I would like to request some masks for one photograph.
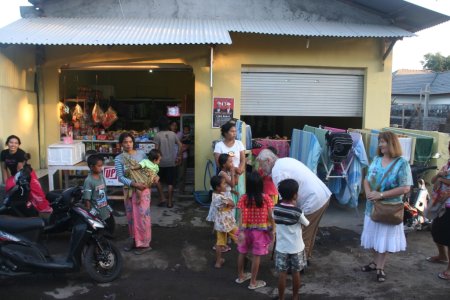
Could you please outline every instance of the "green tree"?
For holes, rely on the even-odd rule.
[[[424,55],[424,61],[420,61],[423,67],[423,69],[435,71],[440,72],[445,71],[449,71],[450,69],[450,55],[446,57],[442,55],[438,52],[439,53],[431,54],[433,53],[428,53]]]

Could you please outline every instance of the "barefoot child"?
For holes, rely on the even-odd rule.
[[[127,175],[134,181],[138,183],[142,183],[151,189],[151,185],[159,180],[159,178],[157,175],[159,171],[159,164],[161,160],[161,152],[156,149],[152,149],[148,155],[148,159],[144,159],[137,163],[133,160],[126,159],[124,155],[124,162],[128,167],[126,171]],[[136,189],[138,197],[140,197],[141,190]],[[129,193],[132,191],[130,189]]]
[[[88,208],[93,215],[99,215],[101,219],[105,221],[109,226],[113,226],[113,218],[109,218],[111,217],[112,208],[108,205],[106,193],[106,183],[102,173],[103,165],[104,161],[102,156],[97,155],[92,155],[88,157],[87,164],[90,169],[90,173],[87,177],[84,182],[83,190],[83,197],[86,208]]]
[[[249,289],[252,290],[266,286],[266,282],[256,279],[258,273],[261,256],[268,254],[268,247],[272,240],[273,232],[273,221],[272,214],[273,202],[271,198],[263,193],[263,181],[260,175],[256,172],[252,172],[247,178],[246,187],[246,193],[240,199],[237,206],[239,210],[239,227],[238,250],[239,254],[238,261],[238,277],[235,281],[240,284],[250,279]],[[251,252],[253,256],[251,269],[251,273],[244,273],[244,267],[245,257],[248,252]]]
[[[278,291],[280,300],[285,299],[284,294],[286,286],[286,278],[287,270],[291,269],[292,273],[293,295],[292,299],[299,299],[300,277],[300,272],[306,265],[306,259],[304,251],[305,246],[302,237],[302,229],[301,225],[308,226],[310,222],[304,217],[304,213],[296,205],[297,196],[299,185],[294,179],[285,179],[279,183],[278,188],[279,193],[283,200],[274,207],[274,219],[276,226],[276,243],[275,252],[276,256],[275,261],[276,268],[279,273]]]
[[[233,208],[235,207],[233,200],[229,197],[225,196],[226,188],[226,183],[224,178],[219,176],[215,176],[211,178],[211,186],[213,190],[211,206],[213,206],[216,210],[214,221],[214,228],[216,232],[216,257],[215,268],[221,268],[225,261],[222,257],[222,253],[227,245],[228,235],[233,241],[237,241],[236,233],[237,229],[236,223],[233,212]]]

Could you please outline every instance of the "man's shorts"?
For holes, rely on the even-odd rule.
[[[160,167],[159,169],[158,176],[160,177],[160,181],[165,184],[170,185],[174,185],[176,177],[176,167]]]
[[[269,251],[268,252],[268,247],[271,242],[271,237],[268,231],[264,231],[255,229],[248,229],[244,230],[245,238],[244,242],[238,245],[238,252],[244,254],[248,253],[250,250],[253,255],[267,255]]]
[[[275,265],[278,272],[285,272],[289,269],[291,269],[293,273],[294,272],[299,272],[305,268],[306,264],[306,256],[304,251],[302,251],[298,253],[293,254],[281,253],[277,251],[275,251]]]

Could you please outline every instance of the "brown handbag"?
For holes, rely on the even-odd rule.
[[[371,214],[371,219],[375,222],[387,224],[392,225],[398,225],[403,222],[404,214],[404,206],[403,202],[399,203],[394,203],[382,201],[374,201],[373,208]],[[387,175],[397,163],[400,159],[398,158],[385,173],[380,182],[376,190],[379,190],[383,181]]]

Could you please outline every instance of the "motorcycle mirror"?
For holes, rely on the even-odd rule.
[[[437,159],[441,157],[440,153],[435,153],[432,157],[433,159]]]

